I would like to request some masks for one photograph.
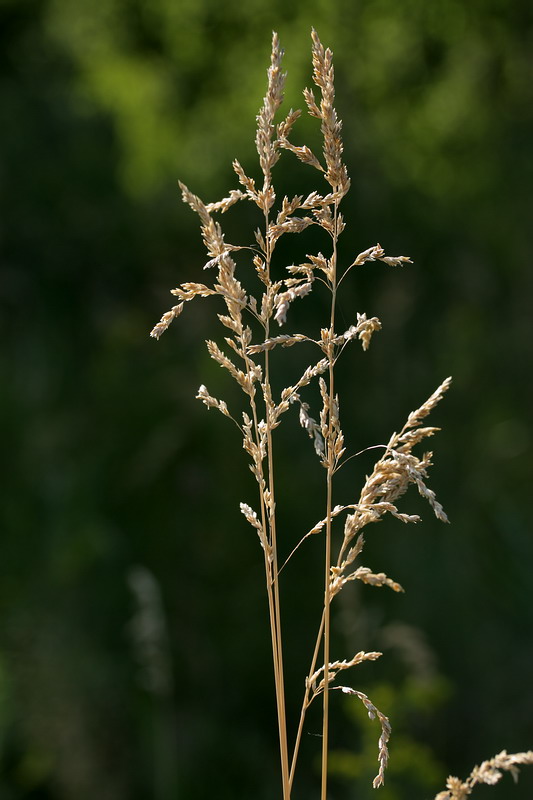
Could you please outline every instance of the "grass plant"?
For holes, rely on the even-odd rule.
[[[197,398],[229,419],[238,431],[257,486],[256,507],[242,501],[240,510],[257,535],[263,556],[273,662],[280,752],[282,799],[291,798],[307,711],[314,702],[322,703],[321,800],[328,798],[329,696],[336,689],[359,700],[379,726],[378,769],[372,786],[382,787],[389,757],[388,744],[392,729],[388,718],[366,694],[344,683],[347,671],[361,663],[378,659],[382,653],[361,651],[344,660],[331,660],[331,612],[336,597],[352,580],[401,592],[400,584],[382,572],[375,572],[361,564],[367,528],[389,514],[404,523],[418,523],[420,516],[399,510],[398,502],[412,484],[427,501],[436,517],[446,523],[447,515],[426,482],[433,453],[416,454],[419,445],[439,430],[425,421],[451,385],[448,377],[407,419],[401,430],[392,434],[386,444],[375,446],[379,456],[356,498],[334,505],[335,474],[358,453],[349,453],[342,427],[335,373],[345,348],[358,341],[365,352],[382,324],[378,318],[357,312],[347,330],[337,331],[337,297],[342,284],[352,272],[367,263],[380,261],[395,269],[411,262],[407,256],[389,256],[379,243],[368,246],[347,264],[340,263],[337,244],[346,227],[340,208],[351,184],[343,158],[341,123],[336,113],[332,55],[312,30],[313,89],[303,91],[308,113],[319,121],[323,144],[320,156],[289,138],[301,112],[291,110],[277,125],[274,120],[283,100],[285,79],[278,35],[273,34],[267,91],[257,118],[256,143],[262,182],[257,183],[237,160],[232,163],[240,186],[219,202],[205,203],[181,183],[182,198],[199,217],[208,259],[203,269],[215,278],[210,283],[186,282],[171,291],[178,301],[150,332],[157,340],[183,311],[186,302],[215,295],[225,306],[217,318],[225,330],[225,351],[215,340],[206,341],[209,354],[236,382],[246,397],[247,409],[239,415],[226,402],[211,395],[205,384],[199,387]],[[307,675],[302,682],[302,703],[295,739],[289,743],[284,680],[284,647],[280,595],[281,567],[277,514],[274,445],[277,429],[287,421],[293,408],[298,412],[299,423],[312,442],[315,455],[323,469],[325,504],[323,516],[303,537],[288,557],[292,557],[307,537],[320,536],[323,541],[323,607]],[[508,755],[505,751],[478,767],[465,782],[453,777],[435,800],[463,800],[477,783],[495,783],[506,770],[516,777],[519,765],[533,762],[533,752]],[[321,175],[323,188],[305,195],[284,196],[275,211],[277,197],[273,181],[274,169],[284,149]],[[286,323],[293,303],[307,297],[316,286],[324,289],[328,299],[323,319],[314,336],[278,332]],[[249,201],[257,207],[261,225],[254,231],[254,244],[229,244],[215,215],[225,213],[239,201]],[[305,253],[298,264],[286,265],[276,258],[276,247],[284,235],[302,233],[313,225],[322,230],[327,252]],[[304,344],[317,352],[305,370],[278,394],[273,390],[272,374],[281,350]],[[318,385],[319,407],[313,414],[307,398],[311,385]],[[241,283],[241,274],[247,277],[247,284]]]

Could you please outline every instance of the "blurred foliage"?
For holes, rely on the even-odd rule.
[[[0,0],[1,196],[0,251],[3,349],[0,355],[0,410],[3,423],[0,588],[0,795],[5,800],[136,799],[277,797],[280,785],[261,559],[237,508],[254,491],[232,430],[193,400],[199,383],[230,399],[232,389],[205,353],[201,340],[214,334],[210,301],[195,304],[157,345],[147,334],[169,303],[168,288],[199,275],[204,259],[196,222],[179,201],[177,178],[210,201],[236,186],[230,163],[235,156],[254,172],[254,120],[264,89],[272,28],[277,30],[287,51],[287,107],[301,105],[299,90],[309,82],[309,31],[312,24],[335,53],[339,113],[344,120],[346,158],[354,184],[343,209],[349,224],[342,254],[348,258],[376,242],[414,259],[408,270],[365,269],[346,286],[340,309],[347,321],[364,309],[385,325],[369,352],[346,364],[341,397],[354,450],[384,440],[448,373],[455,386],[434,419],[442,426],[432,482],[453,523],[447,529],[427,518],[414,531],[387,522],[368,537],[367,562],[403,583],[406,596],[364,590],[356,618],[344,602],[337,620],[338,658],[379,642],[379,632],[394,619],[422,632],[453,689],[444,705],[425,699],[432,721],[412,754],[419,771],[399,776],[403,797],[415,798],[435,760],[460,776],[499,750],[531,749],[533,630],[530,575],[533,552],[528,500],[532,479],[532,349],[531,188],[533,176],[533,8],[528,0],[405,0],[310,0],[304,3],[225,0]],[[295,649],[287,662],[287,680],[295,716],[321,594],[309,592],[321,553],[312,541],[287,569],[285,630]],[[279,455],[289,549],[320,514],[320,475],[299,432],[287,429]],[[383,712],[391,715],[398,754],[389,797],[411,740],[410,680],[387,656],[360,675],[383,688]],[[307,736],[299,792],[309,798],[315,790],[316,737]],[[310,175],[287,156],[278,173],[293,194],[313,187]],[[226,221],[229,240],[242,240],[257,225],[250,210],[238,209]],[[533,782],[525,771],[517,787],[495,786],[490,797],[530,798]],[[370,466],[364,455],[339,487],[345,499]],[[312,120],[304,119],[294,133],[299,143],[319,140]],[[163,659],[168,680],[147,684],[151,658]],[[340,723],[339,753],[353,740],[354,721]],[[349,780],[335,786],[334,800],[355,796]],[[362,750],[354,750],[345,764],[366,752],[368,722],[361,722]],[[404,508],[419,508],[413,496]]]

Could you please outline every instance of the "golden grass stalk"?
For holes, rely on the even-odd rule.
[[[180,182],[183,199],[199,217],[202,236],[209,259],[202,267],[212,282],[184,282],[171,293],[181,301],[163,316],[150,333],[157,340],[183,311],[185,304],[197,298],[219,297],[225,312],[216,314],[224,330],[223,345],[211,339],[206,342],[210,356],[243,391],[249,407],[240,415],[232,412],[225,401],[212,396],[203,383],[196,394],[208,409],[215,408],[237,426],[257,489],[256,507],[243,501],[239,508],[258,538],[263,556],[273,662],[283,798],[290,800],[307,709],[316,698],[322,698],[321,800],[327,799],[329,707],[330,692],[335,689],[358,699],[381,727],[378,745],[379,770],[372,785],[382,786],[389,755],[390,721],[361,690],[335,684],[337,677],[361,663],[377,659],[381,653],[360,651],[350,660],[331,659],[330,622],[333,601],[348,582],[355,581],[403,592],[401,585],[387,575],[359,563],[364,547],[363,529],[390,514],[404,523],[420,522],[419,516],[402,511],[397,505],[411,484],[428,502],[437,518],[447,523],[447,516],[427,482],[432,452],[417,455],[412,450],[439,429],[422,423],[448,390],[451,380],[447,378],[389,439],[387,445],[375,445],[381,452],[356,501],[332,505],[335,473],[359,453],[349,454],[341,424],[340,401],[335,386],[335,373],[341,353],[352,343],[360,340],[363,351],[368,351],[373,335],[382,328],[380,320],[359,311],[345,332],[336,331],[336,304],[339,288],[352,269],[377,260],[393,268],[412,262],[407,256],[389,256],[379,243],[361,251],[347,267],[338,262],[338,240],[346,227],[339,207],[351,184],[343,158],[342,127],[335,108],[334,70],[331,49],[323,47],[317,33],[312,31],[313,80],[319,95],[305,88],[304,97],[309,114],[320,121],[322,148],[321,159],[306,145],[294,144],[289,138],[301,112],[291,110],[278,125],[274,120],[283,100],[285,77],[278,35],[273,34],[266,95],[257,116],[256,145],[262,181],[257,182],[236,159],[232,165],[241,188],[234,188],[220,201],[205,203]],[[285,561],[292,557],[310,535],[324,537],[323,609],[307,676],[303,682],[303,698],[296,736],[290,752],[288,746],[279,583],[283,567],[279,568],[274,461],[274,433],[295,405],[299,423],[313,443],[315,453],[324,471],[326,504],[321,518],[301,539]],[[282,198],[275,209],[277,199],[272,174],[283,150],[317,170],[327,184],[324,190]],[[477,782],[494,783],[505,769],[515,775],[518,764],[531,763],[531,752],[509,756],[505,752],[478,767],[464,783],[453,777],[436,800],[462,800]],[[329,297],[326,320],[314,335],[276,333],[289,319],[293,303],[303,301],[318,286],[326,288]],[[223,214],[243,199],[256,205],[262,224],[253,232],[254,246],[227,244],[220,224],[212,215]],[[285,267],[274,259],[276,245],[284,234],[300,234],[312,226],[320,228],[327,243],[327,253],[305,253],[301,263]],[[318,356],[277,395],[272,388],[271,370],[282,349],[303,344],[317,348]],[[256,297],[240,281],[246,270],[257,277],[261,293]],[[314,412],[305,395],[311,383],[318,387],[322,405]],[[335,545],[333,533],[339,517],[344,520]]]

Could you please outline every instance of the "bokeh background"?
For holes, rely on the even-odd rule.
[[[255,177],[254,120],[264,92],[273,28],[286,48],[287,106],[301,106],[300,90],[310,83],[310,26],[335,53],[338,111],[344,121],[346,161],[354,184],[343,206],[348,224],[342,254],[349,259],[379,240],[389,254],[410,254],[415,264],[400,270],[369,264],[345,282],[339,313],[348,326],[358,310],[381,317],[384,326],[365,355],[355,348],[345,357],[341,401],[352,450],[383,442],[448,374],[454,386],[432,418],[441,427],[431,481],[452,522],[440,525],[413,493],[401,507],[425,518],[419,527],[385,521],[368,536],[365,564],[402,582],[406,595],[353,586],[338,598],[333,655],[342,659],[363,648],[384,650],[384,658],[351,674],[352,685],[368,693],[392,720],[391,765],[383,800],[432,798],[450,772],[461,775],[503,748],[522,751],[533,747],[532,343],[533,7],[528,0],[309,0],[305,3],[268,0],[0,0],[2,352],[1,357],[2,478],[0,576],[0,797],[4,800],[189,800],[279,797],[278,758],[262,560],[256,539],[238,511],[239,500],[254,503],[254,487],[233,428],[193,399],[200,382],[237,405],[234,387],[206,353],[202,339],[217,336],[215,300],[196,301],[157,344],[147,333],[172,302],[168,290],[184,280],[202,280],[204,253],[195,216],[179,201],[178,177],[209,202],[237,187],[230,163],[236,156]],[[320,605],[321,542],[312,540],[285,570],[288,710],[295,721]],[[340,694],[333,699],[331,800],[366,800],[376,767],[378,730],[359,709]],[[280,504],[286,553],[322,512],[321,472],[303,432],[287,424],[279,448]],[[320,722],[309,715],[296,798],[316,797]],[[294,194],[316,187],[314,172],[285,155],[278,171],[283,189]],[[231,242],[250,243],[257,218],[241,204],[223,218]],[[372,458],[368,454],[349,462],[339,486],[339,499],[353,502]],[[510,778],[478,797],[532,798],[533,778],[525,769],[516,788]],[[318,132],[311,119],[302,119],[293,139],[319,147]],[[303,234],[286,247],[287,264],[313,249]],[[286,383],[301,369],[293,350],[287,354]],[[298,303],[290,329],[313,324]],[[320,294],[309,306],[320,313]]]

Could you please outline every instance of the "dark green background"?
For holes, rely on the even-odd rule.
[[[364,563],[401,581],[407,593],[351,586],[338,600],[333,657],[349,657],[359,649],[384,649],[383,662],[362,666],[349,677],[392,717],[389,785],[376,796],[367,786],[377,767],[377,728],[340,694],[332,699],[332,800],[423,800],[441,788],[448,772],[461,775],[503,748],[520,751],[533,747],[532,460],[532,350],[533,8],[528,0],[359,0],[283,0],[0,0],[2,353],[1,357],[2,477],[0,575],[0,797],[4,800],[189,800],[279,797],[278,762],[262,560],[257,541],[237,509],[241,499],[255,505],[255,489],[231,425],[193,399],[200,382],[239,407],[234,387],[207,355],[202,339],[219,336],[216,300],[196,301],[157,344],[147,333],[173,301],[167,290],[183,281],[203,280],[204,254],[195,217],[179,200],[178,177],[207,200],[217,200],[237,185],[230,164],[235,156],[258,178],[253,141],[256,115],[264,92],[272,29],[277,29],[287,53],[287,108],[303,103],[298,92],[310,82],[310,27],[335,51],[338,114],[344,119],[345,154],[353,186],[343,206],[348,225],[340,253],[346,260],[379,241],[390,255],[409,254],[415,263],[401,270],[368,264],[344,284],[339,323],[350,325],[357,310],[380,316],[384,325],[367,354],[354,347],[342,361],[341,402],[351,451],[384,441],[449,373],[454,387],[432,418],[444,430],[433,441],[437,461],[430,481],[453,524],[440,525],[414,494],[402,500],[402,510],[423,513],[423,525],[406,527],[394,519],[370,530]],[[289,710],[293,727],[320,606],[320,543],[317,536],[283,574]],[[295,415],[284,423],[278,454],[280,516],[285,553],[322,514],[322,476]],[[316,798],[319,719],[309,715],[296,798]],[[278,173],[283,190],[293,194],[316,188],[315,173],[285,154]],[[249,244],[258,219],[242,204],[223,218],[230,241]],[[338,501],[354,502],[372,458],[363,455],[340,474]],[[509,779],[478,797],[531,798],[533,777],[526,769],[517,788]],[[324,324],[320,293],[308,303],[314,323],[299,300],[288,329]],[[285,246],[286,264],[312,251],[313,240],[301,235]],[[312,355],[283,350],[287,384]],[[295,130],[294,141],[319,146],[317,128],[307,117]]]

